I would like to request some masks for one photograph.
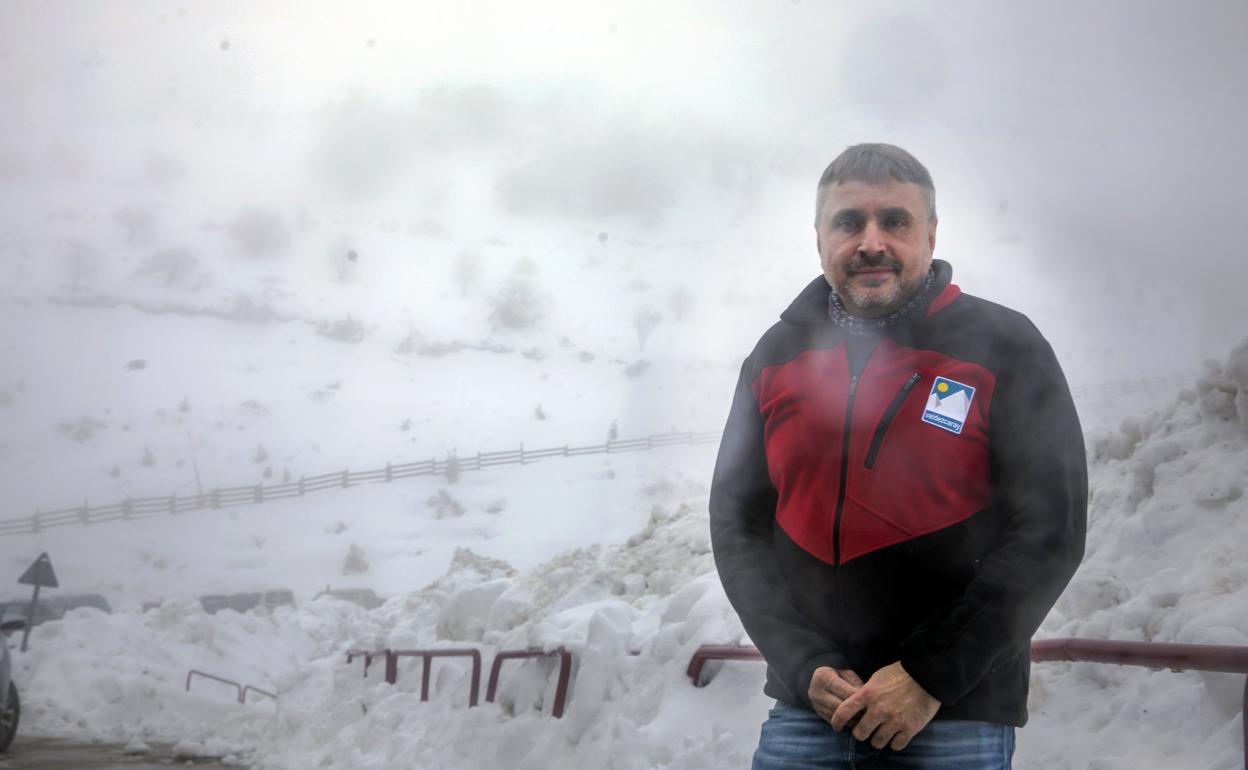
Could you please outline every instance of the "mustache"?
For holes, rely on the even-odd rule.
[[[868,270],[877,270],[881,268],[886,268],[900,273],[902,267],[901,262],[893,258],[887,257],[883,257],[872,260],[856,259],[847,264],[846,269],[851,274]]]

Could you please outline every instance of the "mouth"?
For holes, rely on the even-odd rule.
[[[849,271],[851,276],[881,277],[898,272],[892,268],[884,267],[877,268],[866,268]]]

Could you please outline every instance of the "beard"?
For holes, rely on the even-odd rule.
[[[927,274],[924,270],[910,280],[903,278],[903,264],[889,257],[876,260],[856,259],[846,266],[845,279],[833,287],[842,305],[851,314],[864,317],[881,317],[903,306],[921,287]],[[877,279],[868,279],[857,278],[857,274],[865,270],[877,270],[881,268],[892,270],[891,274],[883,274]]]

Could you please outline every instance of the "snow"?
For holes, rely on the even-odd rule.
[[[572,548],[525,569],[460,548],[445,574],[371,612],[328,597],[269,612],[205,614],[194,602],[171,601],[149,612],[78,610],[34,630],[31,652],[16,658],[18,680],[26,694],[28,730],[122,742],[180,741],[185,752],[231,756],[259,768],[515,767],[704,768],[746,765],[770,700],[761,695],[762,666],[751,663],[726,663],[707,688],[693,688],[684,673],[692,652],[703,643],[748,643],[718,584],[709,547],[704,486],[669,483],[656,491],[651,516],[627,539]],[[1248,457],[1248,345],[1247,340],[1170,403],[1091,441],[1092,493],[1088,550],[1084,564],[1044,625],[1039,637],[1071,636],[1167,642],[1248,644],[1248,572],[1239,553],[1248,531],[1243,490]],[[1019,733],[1018,768],[1233,768],[1242,758],[1239,676],[1174,672],[1089,664],[1044,663],[1033,666],[1030,724]],[[555,680],[553,659],[507,666],[496,703],[467,708],[467,664],[450,658],[435,662],[430,703],[419,703],[419,662],[404,658],[396,687],[382,682],[380,661],[362,678],[360,661],[345,663],[349,649],[469,647],[481,649],[486,667],[500,648],[569,649],[577,662],[566,717],[549,717]],[[190,695],[181,690],[190,667],[279,692],[276,704],[260,699],[239,707],[230,690],[197,680]]]
[[[312,95],[306,66],[351,89],[349,35],[330,23],[297,67],[263,65],[263,36],[226,12],[200,58],[205,18],[140,35],[191,67],[160,109],[137,108],[124,94],[53,79],[4,91],[54,114],[55,137],[14,110],[0,166],[0,520],[72,506],[259,483],[486,451],[577,445],[722,426],[742,356],[817,269],[809,236],[810,160],[844,137],[893,133],[872,119],[833,110],[732,134],[687,127],[685,114],[578,84],[568,95],[516,73],[536,93],[448,88],[443,97],[499,99],[498,134],[522,134],[522,143],[457,136],[475,114],[438,106],[391,58],[369,66],[414,112],[362,96],[330,101]],[[725,663],[705,689],[691,686],[684,669],[698,645],[748,642],[717,581],[709,549],[706,498],[715,445],[571,458],[323,492],[305,498],[0,537],[0,579],[48,551],[65,592],[100,592],[115,612],[81,609],[39,627],[13,663],[25,710],[21,732],[108,741],[138,752],[152,743],[268,768],[710,768],[746,766],[768,706],[758,663]],[[1245,484],[1248,461],[1248,344],[1194,380],[1184,364],[1232,333],[1216,300],[1178,313],[1174,280],[1203,280],[1214,268],[1179,275],[1151,264],[1136,243],[1101,240],[1116,225],[1096,186],[1121,176],[1132,200],[1165,184],[1132,185],[1132,173],[1157,165],[1099,151],[1078,197],[1064,174],[1053,200],[1078,202],[1108,219],[1088,238],[1085,208],[1071,221],[1027,212],[1030,189],[1054,145],[984,122],[981,134],[923,119],[922,143],[947,147],[930,163],[943,193],[941,250],[964,289],[1026,312],[1049,337],[1071,380],[1091,448],[1091,528],[1087,559],[1040,635],[1248,645]],[[1033,669],[1032,722],[1020,733],[1017,768],[1238,768],[1242,677],[1080,664],[1039,664]],[[420,703],[419,661],[404,658],[395,687],[345,661],[347,649],[476,647],[483,651],[568,648],[577,660],[566,717],[552,720],[554,661],[508,664],[496,703],[467,708],[467,664],[438,659],[429,703]],[[23,73],[30,48],[46,52],[45,73],[107,65],[119,88],[118,50],[140,62],[158,48],[80,40],[94,25],[32,14],[6,73]],[[351,199],[308,170],[338,132],[349,156],[374,139],[362,185],[432,141],[447,157],[424,157],[389,197]],[[694,14],[652,26],[676,55],[644,65],[657,81],[722,70],[725,59],[689,54],[688,35],[720,34]],[[289,589],[296,606],[207,615],[201,595]],[[519,41],[511,18],[488,14],[464,24],[482,69],[511,70],[482,19]],[[388,600],[374,611],[318,595],[327,587],[371,589]],[[192,668],[279,694],[239,704],[231,687],[186,675]],[[752,80],[696,76],[732,94],[727,123]],[[441,57],[436,46],[379,37],[378,48]],[[500,188],[550,213],[499,211]],[[242,81],[262,94],[262,110],[234,104]],[[277,51],[308,42],[279,23]],[[1165,134],[1166,158],[1182,147],[1219,147],[1226,142],[1176,142]],[[268,101],[296,100],[311,112],[270,109]],[[109,25],[135,25],[144,15],[110,14]],[[1070,254],[1055,270],[1048,237]],[[500,312],[505,297],[522,298],[522,313]],[[789,12],[819,14],[815,4],[788,3]],[[640,58],[615,47],[634,74]],[[1136,134],[1155,122],[1130,117]]]

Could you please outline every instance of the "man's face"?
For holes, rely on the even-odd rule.
[[[816,225],[818,250],[824,275],[848,311],[858,316],[875,317],[884,315],[903,305],[922,284],[931,262],[935,243],[936,220],[929,219],[922,189],[918,185],[890,180],[886,183],[876,184],[854,181],[829,186]]]

